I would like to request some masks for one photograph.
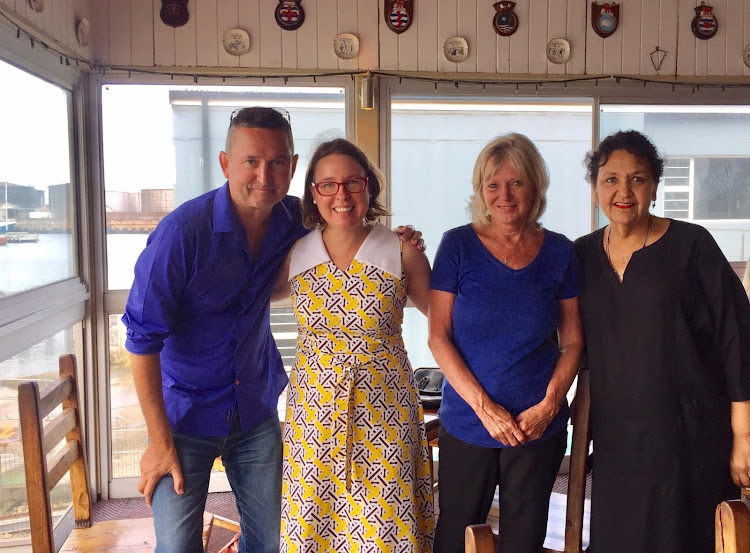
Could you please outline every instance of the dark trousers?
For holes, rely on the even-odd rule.
[[[468,525],[485,523],[492,504],[495,489],[499,484],[499,528],[498,553],[540,553],[545,539],[550,496],[566,447],[566,430],[540,442],[516,447],[500,448],[489,448],[470,445],[452,436],[441,428],[439,436],[439,514],[434,545],[434,553],[464,553],[464,531]]]

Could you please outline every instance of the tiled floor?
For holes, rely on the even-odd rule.
[[[126,499],[114,499],[97,503],[93,508],[94,521],[127,519],[136,518],[148,518],[152,516],[151,508],[147,506],[143,498],[130,498]],[[565,505],[568,480],[567,475],[559,475],[553,489],[553,494],[551,499],[549,524],[546,547],[556,547],[562,539],[565,522]],[[234,520],[238,519],[233,493],[226,493],[212,493],[208,495],[206,510],[221,516]],[[214,528],[209,545],[209,553],[216,553],[231,539],[232,533],[220,528]],[[588,543],[588,522],[591,484],[589,474],[589,480],[587,484],[584,520],[584,543]],[[497,531],[497,504],[495,503],[488,519],[488,523]]]
[[[114,499],[100,502],[93,506],[93,514],[94,522],[105,520],[114,520],[138,518],[152,518],[152,511],[142,498],[129,498],[127,499]],[[232,493],[226,493],[212,493],[208,495],[206,510],[233,520],[239,519]],[[208,553],[216,553],[232,538],[233,534],[226,530],[214,527],[209,544]]]

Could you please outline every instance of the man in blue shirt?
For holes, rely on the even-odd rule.
[[[202,520],[214,458],[221,456],[236,499],[242,530],[240,552],[279,552],[282,441],[276,405],[287,378],[271,333],[269,301],[276,275],[292,244],[304,234],[298,197],[286,196],[297,162],[289,120],[273,108],[241,108],[231,116],[225,151],[220,153],[220,162],[227,184],[185,203],[163,219],[151,235],[135,267],[135,278],[123,317],[135,386],[148,429],[149,444],[141,460],[141,477],[138,488],[153,509],[158,553],[201,553]],[[403,239],[419,240],[408,231]]]

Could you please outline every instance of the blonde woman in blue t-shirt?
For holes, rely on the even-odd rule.
[[[539,220],[546,207],[547,167],[534,144],[524,135],[510,134],[493,139],[481,152],[475,164],[470,205],[472,223],[446,232],[436,254],[430,286],[429,315],[429,346],[446,378],[440,412],[440,511],[435,540],[435,553],[462,551],[465,526],[485,522],[498,484],[499,490],[500,552],[539,553],[545,537],[550,494],[566,447],[567,392],[577,372],[583,344],[579,314],[576,256],[570,239],[541,227]]]

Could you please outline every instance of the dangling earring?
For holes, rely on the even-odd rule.
[[[313,200],[312,203],[316,205],[317,205],[317,201],[315,200]]]
[[[595,202],[594,204],[594,208],[597,209],[599,208],[599,206],[598,202]]]
[[[652,204],[652,208],[655,208],[655,200],[653,200]]]

